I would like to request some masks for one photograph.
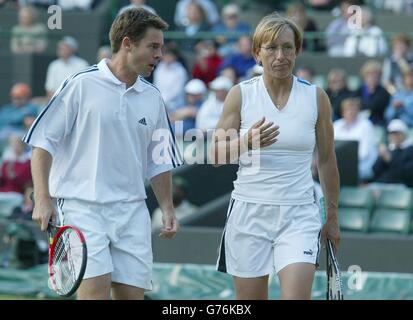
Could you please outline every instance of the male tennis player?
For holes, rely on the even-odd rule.
[[[162,55],[163,31],[169,26],[160,17],[142,9],[132,9],[124,12],[113,22],[110,32],[110,38],[113,55],[112,60],[102,60],[99,64],[69,77],[61,86],[25,136],[24,141],[33,146],[32,169],[35,193],[35,206],[33,217],[45,231],[50,218],[56,214],[51,198],[59,198],[60,210],[64,225],[76,225],[84,234],[88,249],[88,261],[84,279],[77,293],[79,299],[107,299],[111,298],[120,299],[143,299],[144,290],[151,290],[152,255],[150,218],[145,202],[144,178],[149,178],[163,213],[164,228],[160,237],[172,238],[178,229],[171,198],[171,169],[180,163],[169,128],[166,112],[160,93],[156,88],[142,78],[150,75]],[[168,147],[159,153],[159,142]]]

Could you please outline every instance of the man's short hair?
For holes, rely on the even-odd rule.
[[[164,20],[157,15],[153,14],[142,8],[133,8],[127,10],[118,16],[113,22],[109,33],[112,52],[117,53],[121,46],[122,41],[125,37],[129,37],[133,43],[137,43],[145,36],[146,30],[150,27],[161,30],[166,30],[169,26]]]

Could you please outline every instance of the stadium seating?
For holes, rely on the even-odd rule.
[[[371,223],[370,230],[373,232],[400,233],[398,234],[408,234],[410,230],[411,216],[408,210],[387,209],[385,208],[383,209],[377,209],[374,213]]]
[[[368,232],[369,228],[370,211],[368,209],[356,208],[341,208],[339,214],[339,222],[341,231],[364,232]]]
[[[407,211],[410,213],[413,207],[413,194],[411,189],[399,189],[395,190],[389,189],[391,190],[382,190],[378,200],[377,201],[377,207],[380,208],[398,209]]]
[[[15,193],[0,193],[0,218],[6,218],[10,216],[14,208],[21,205],[23,201],[23,196],[19,194]]]
[[[353,208],[358,208],[367,209],[369,213],[371,213],[374,205],[374,198],[372,193],[370,189],[357,187],[343,186],[340,191],[339,204],[340,207]]]

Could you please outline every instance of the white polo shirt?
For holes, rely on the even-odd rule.
[[[131,201],[142,200],[146,198],[144,183],[145,178],[149,179],[163,172],[168,171],[181,164],[181,162],[160,92],[150,83],[139,77],[133,86],[127,89],[125,84],[116,78],[107,66],[107,60],[103,60],[98,64],[70,77],[63,83],[44,110],[38,117],[23,139],[27,144],[47,150],[53,157],[49,183],[51,197],[83,200],[99,203],[108,203],[118,201]]]

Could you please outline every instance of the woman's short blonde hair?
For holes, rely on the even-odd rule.
[[[293,31],[295,40],[296,54],[297,54],[301,51],[303,38],[302,32],[295,22],[288,18],[284,17],[280,15],[276,12],[268,15],[263,18],[262,19],[257,26],[254,33],[252,47],[252,52],[255,58],[257,58],[260,49],[263,43],[271,42],[276,40],[280,35],[283,31],[289,28]]]
[[[375,60],[369,60],[362,66],[361,71],[361,76],[363,77],[368,73],[376,72],[381,74],[382,70],[382,65],[379,61]]]

